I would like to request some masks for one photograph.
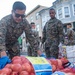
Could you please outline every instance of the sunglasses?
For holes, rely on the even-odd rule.
[[[26,16],[23,14],[19,14],[15,13],[15,17],[20,18],[18,17],[24,18]]]

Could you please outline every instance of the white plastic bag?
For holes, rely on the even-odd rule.
[[[67,58],[66,50],[66,46],[61,43],[59,45],[59,53],[58,58],[62,58],[63,57]]]

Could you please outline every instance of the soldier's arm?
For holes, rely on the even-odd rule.
[[[67,33],[67,38],[70,34],[70,30],[68,28]]]
[[[38,31],[35,31],[35,36],[34,36],[38,42],[38,45],[40,43]]]
[[[46,24],[48,23],[46,23],[43,29],[43,35],[42,40],[42,44],[45,42],[46,38]]]
[[[4,20],[1,20],[0,23],[0,57],[8,55],[6,53],[6,51],[5,41],[6,29],[6,24]]]
[[[39,48],[37,40],[35,39],[32,33],[31,27],[27,20],[25,20],[25,29],[26,37],[28,40],[28,41],[33,49],[36,50],[40,49]]]
[[[59,21],[58,24],[58,32],[59,38],[59,42],[64,43],[64,34],[63,29],[63,25],[61,21]]]

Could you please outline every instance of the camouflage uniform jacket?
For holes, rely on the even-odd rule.
[[[75,33],[72,29],[68,29],[67,31],[68,43],[67,45],[75,45]]]
[[[26,37],[31,45],[34,49],[35,50],[39,49],[38,48],[38,45],[36,40],[35,39],[32,35],[32,33],[30,25],[26,19],[25,18],[21,21],[23,22],[17,23],[13,20],[12,15],[9,15],[1,19],[0,24],[0,50],[6,50],[7,47],[12,47],[14,43],[15,44],[16,43],[18,38],[23,32],[24,30],[26,34]]]
[[[36,30],[32,30],[32,35],[37,41],[39,46],[39,41],[40,43],[38,32]],[[29,43],[28,46],[31,46]],[[26,40],[27,40],[27,39],[26,38]]]
[[[32,30],[32,33],[34,37],[38,42],[39,43],[40,42],[39,39],[38,31],[34,30],[33,32]]]
[[[45,43],[47,48],[48,47],[54,42],[54,44],[58,45],[60,43],[58,42],[63,42],[64,39],[63,38],[64,33],[63,32],[63,25],[60,20],[59,20],[55,18],[53,19],[51,19],[47,22],[46,23],[43,30],[43,36],[42,43],[46,42]]]

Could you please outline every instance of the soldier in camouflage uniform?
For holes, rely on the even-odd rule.
[[[75,33],[73,29],[72,30],[72,26],[69,22],[69,24],[67,24],[67,37],[68,41],[67,45],[75,45]]]
[[[39,41],[40,43],[39,38],[38,32],[35,30],[35,24],[36,23],[32,22],[31,23],[32,35],[33,37],[34,35],[34,37],[37,41],[39,46]],[[34,52],[34,51],[31,45],[29,43],[28,48],[28,56],[32,56]]]
[[[1,58],[3,56],[7,56],[6,51],[7,50],[10,55],[10,59],[11,58],[15,56],[20,55],[19,45],[18,42],[18,38],[23,32],[24,30],[26,34],[26,37],[34,50],[33,56],[37,56],[38,44],[34,37],[32,35],[31,27],[27,20],[26,19],[24,13],[25,15],[26,8],[25,4],[19,1],[17,1],[13,4],[12,13],[13,14],[8,15],[1,19],[0,24],[0,52]]]
[[[49,12],[51,19],[47,22],[46,23],[43,30],[43,34],[42,43],[46,42],[45,43],[45,51],[47,58],[51,57],[58,58],[58,54],[59,50],[58,46],[60,42],[63,42],[63,27],[61,21],[56,18],[55,15],[56,14],[54,9],[52,8],[50,8]]]

